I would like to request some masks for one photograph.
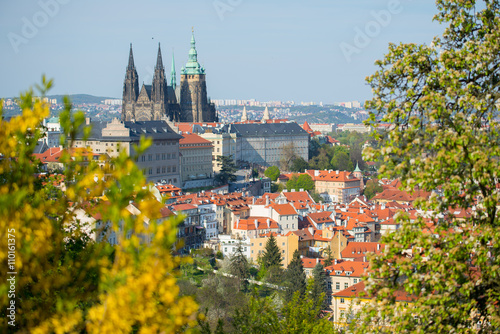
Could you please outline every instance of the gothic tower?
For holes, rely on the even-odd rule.
[[[151,95],[152,111],[152,120],[160,120],[164,116],[168,115],[167,88],[167,83],[165,75],[165,71],[163,65],[161,53],[160,45],[159,43],[158,50],[157,61],[153,78]]]
[[[139,94],[138,81],[138,75],[134,63],[132,47],[132,44],[130,44],[130,48],[128,65],[126,69],[126,73],[124,83],[123,91],[122,112],[122,121],[134,119],[135,117],[135,103],[137,99]]]
[[[188,60],[186,67],[181,69],[180,96],[181,121],[186,122],[204,122],[217,121],[214,105],[208,101],[205,77],[205,70],[198,62],[195,44],[194,31],[191,40],[191,47]]]

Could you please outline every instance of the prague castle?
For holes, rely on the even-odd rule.
[[[131,45],[124,83],[123,94],[122,121],[136,121],[169,120],[179,122],[218,122],[215,105],[208,100],[205,75],[205,70],[198,62],[194,36],[194,32],[191,39],[191,45],[187,65],[181,69],[181,76],[180,85],[177,87],[174,59],[172,58],[170,85],[168,85],[163,64],[160,45],[158,47],[157,60],[151,85],[143,84],[139,91],[139,78],[134,63],[133,53]]]

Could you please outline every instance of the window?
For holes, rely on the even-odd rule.
[[[152,175],[153,171],[151,167],[149,169],[149,175]]]
[[[148,161],[152,161],[152,154],[148,154]]]
[[[174,172],[175,174],[176,170],[176,166],[173,166],[172,168],[172,172]]]
[[[353,280],[354,284],[358,283],[357,282],[357,279],[355,277]]]
[[[162,153],[162,160],[165,160],[166,158],[166,154],[164,153]]]
[[[282,250],[283,255],[285,252],[285,250]]]
[[[175,159],[176,157],[176,153],[172,153],[172,159]]]
[[[141,161],[144,162],[145,160],[145,155],[142,155],[141,157]]]
[[[262,246],[262,243],[259,243],[259,246]]]
[[[336,282],[336,290],[340,290],[340,283],[338,282]]]
[[[158,167],[157,168],[157,174],[160,174],[160,169],[162,168]]]
[[[160,160],[160,155],[158,152],[156,155],[156,160]]]
[[[330,282],[328,282],[328,290],[331,290],[332,288],[332,283]]]
[[[345,301],[344,298],[341,298],[340,300],[340,304],[341,302],[342,304],[346,302]],[[343,313],[343,311],[340,312]]]
[[[346,281],[346,283],[344,283],[344,289],[346,289],[350,286],[349,285]]]
[[[162,173],[166,173],[166,168],[164,165],[162,168]]]
[[[167,153],[167,159],[171,159],[171,154],[169,153]]]

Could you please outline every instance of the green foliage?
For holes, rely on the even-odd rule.
[[[216,175],[215,179],[221,184],[228,184],[228,182],[232,182],[236,180],[236,176],[235,173],[237,170],[237,168],[232,157],[233,156],[217,156],[218,166],[221,167],[220,172]]]
[[[370,179],[366,184],[363,194],[369,199],[373,198],[376,194],[381,192],[383,191],[383,187],[379,184],[378,179]]]
[[[275,193],[282,192],[284,190],[285,186],[283,183],[272,183],[271,186],[271,193]]]
[[[289,191],[293,189],[297,191],[301,189],[306,190],[304,191],[309,191],[314,189],[314,182],[309,174],[304,174],[296,175],[298,174],[293,174],[291,178],[287,181],[286,186]]]
[[[324,252],[325,252],[326,257],[324,263],[324,267],[327,267],[332,265],[333,263],[334,257],[333,259],[332,251],[330,247],[327,247]]]
[[[290,302],[294,296],[295,292],[298,292],[300,298],[304,297],[306,290],[307,285],[305,272],[303,268],[302,260],[298,251],[299,250],[295,250],[292,259],[287,268],[286,273],[286,280],[285,301]]]
[[[291,172],[295,172],[300,173],[298,172],[303,172],[307,169],[309,169],[309,165],[308,162],[301,157],[294,159],[290,169]]]
[[[265,249],[261,258],[261,264],[264,268],[268,269],[272,267],[281,267],[282,263],[281,252],[277,244],[276,238],[272,234],[267,240],[266,244]]]
[[[68,98],[60,115],[65,152],[60,159],[64,166],[64,190],[43,185],[43,181],[53,183],[51,179],[40,180],[37,175],[38,163],[34,161],[33,153],[36,143],[41,137],[40,127],[43,119],[49,116],[49,106],[29,92],[21,96],[19,102],[22,114],[7,121],[3,120],[0,110],[0,151],[3,157],[0,161],[0,228],[5,237],[0,240],[0,260],[7,265],[8,233],[15,236],[15,252],[16,256],[12,271],[16,271],[16,308],[15,331],[23,333],[52,333],[79,332],[102,333],[159,331],[175,332],[195,324],[197,305],[191,297],[179,296],[176,283],[179,265],[187,261],[172,255],[179,218],[175,217],[157,224],[161,205],[150,195],[142,172],[124,152],[102,168],[93,160],[89,162],[80,150],[73,150],[73,143],[77,133],[89,134],[90,129],[84,126],[85,118],[82,112],[73,113]],[[76,219],[76,212],[90,206],[110,226],[106,229],[86,225]],[[0,332],[8,332],[6,309],[10,303],[7,292],[9,288],[7,279],[2,279],[0,286],[1,323]],[[133,199],[141,213],[133,216],[125,209]],[[43,78],[40,91],[43,97],[53,82]],[[112,230],[119,243],[113,246],[105,241]],[[151,241],[147,246],[142,242],[141,235],[152,235]],[[143,153],[150,142],[142,140],[138,152]],[[105,204],[100,198],[104,194],[110,202]],[[95,236],[104,238],[103,242],[92,241]],[[144,223],[146,216],[150,220],[147,228]]]
[[[367,305],[353,331],[360,333],[366,332],[375,323],[385,322],[388,332],[442,333],[494,333],[500,328],[500,286],[498,278],[500,273],[500,223],[498,207],[500,194],[496,188],[499,177],[500,138],[498,121],[500,64],[500,1],[480,1],[438,0],[436,20],[447,25],[444,33],[429,45],[404,44],[390,45],[388,53],[383,60],[377,61],[378,71],[368,79],[375,97],[367,103],[367,108],[374,110],[368,123],[375,126],[380,122],[393,124],[394,128],[381,141],[381,147],[366,150],[365,155],[371,159],[383,158],[385,164],[379,171],[386,177],[400,177],[404,190],[411,191],[417,187],[428,192],[439,188],[442,194],[416,203],[419,209],[431,212],[436,223],[434,233],[425,233],[428,228],[422,219],[411,221],[404,214],[398,217],[402,228],[381,241],[386,244],[385,252],[372,258],[368,289],[380,302]],[[408,306],[396,303],[392,296],[397,291],[416,296]],[[474,214],[459,221],[452,214],[456,208],[475,208]],[[412,257],[405,256],[401,250],[413,250]]]
[[[280,174],[280,171],[278,167],[276,166],[269,166],[265,171],[264,175],[269,178],[273,181],[276,181],[278,178]]]
[[[321,305],[322,309],[326,309],[328,307],[327,303],[326,296],[328,292],[327,286],[326,273],[324,267],[321,262],[318,262],[313,270],[313,283],[311,291],[311,299],[318,302]]]
[[[248,283],[248,279],[250,276],[249,269],[249,265],[247,260],[243,252],[241,241],[235,251],[231,258],[230,269],[230,273],[238,278],[241,285],[241,289],[246,290]]]
[[[272,297],[259,298],[255,292],[246,307],[237,311],[233,323],[234,333],[246,333],[250,334],[257,333],[265,334],[286,333],[294,333],[298,334],[307,333],[321,334],[336,333],[331,324],[327,319],[322,317],[321,308],[321,304],[311,298],[301,296],[297,291],[294,295],[290,302],[286,304],[281,309]]]
[[[330,163],[332,165],[333,169],[343,171],[352,171],[354,168],[353,164],[348,154],[344,152],[335,152],[335,153]]]

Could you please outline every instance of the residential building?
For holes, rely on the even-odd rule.
[[[196,134],[183,134],[179,141],[179,145],[181,173],[181,177],[183,188],[191,188],[209,186],[213,184],[212,148],[213,149],[212,143]]]
[[[298,248],[299,239],[298,236],[292,233],[287,233],[286,235],[273,233],[273,235],[276,239],[277,245],[280,249],[282,256],[282,262],[284,267],[286,268],[293,258],[293,254]],[[251,248],[251,258],[254,263],[257,263],[260,255],[261,257],[265,249],[266,243],[271,234],[270,233],[266,234],[260,235],[256,238],[250,238]]]
[[[77,147],[86,147],[91,149],[94,153],[101,154],[107,153],[111,158],[117,157],[122,151],[134,158],[138,167],[142,170],[147,180],[153,182],[162,182],[174,185],[178,187],[181,185],[181,181],[179,163],[179,140],[181,136],[175,133],[165,121],[122,122],[115,118],[110,122],[91,122],[91,134],[84,140],[83,133],[78,134],[74,144]],[[138,156],[135,148],[139,145],[142,136],[151,139],[152,142],[148,149]],[[90,125],[90,119],[87,124]]]
[[[311,176],[315,184],[315,189],[326,202],[348,203],[357,196],[360,195],[360,180],[354,176],[351,172],[344,171],[322,170],[306,170],[306,173]]]

